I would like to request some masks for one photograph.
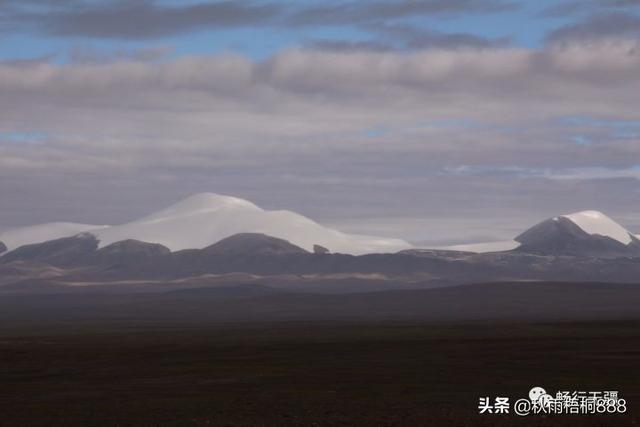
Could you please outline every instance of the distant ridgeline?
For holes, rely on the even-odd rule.
[[[322,226],[309,219],[288,211],[265,211],[245,200],[211,194],[201,194],[189,198],[159,212],[120,226],[93,226],[84,224],[56,223],[5,231],[0,237],[0,272],[18,277],[43,276],[42,265],[56,268],[46,276],[76,280],[154,279],[163,280],[214,274],[247,273],[258,275],[379,275],[380,279],[410,282],[449,284],[496,280],[636,281],[640,276],[640,243],[636,237],[600,212],[588,211],[551,218],[538,224],[516,237],[511,250],[483,253],[446,249],[416,249],[401,240],[346,234]]]

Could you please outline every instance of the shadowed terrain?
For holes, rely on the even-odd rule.
[[[69,291],[69,287],[52,287],[48,282],[28,281],[6,286],[31,289],[31,294],[0,294],[0,330],[13,327],[34,328],[53,325],[106,324],[116,325],[129,323],[150,322],[166,325],[200,323],[269,321],[461,321],[470,320],[541,321],[564,320],[616,320],[627,319],[640,320],[640,286],[633,284],[539,282],[492,283],[424,289],[333,294],[316,293],[312,285],[310,292],[303,292],[304,284],[291,288],[249,283],[220,284],[203,287],[189,287],[183,282],[184,289],[177,289],[175,282],[168,290],[157,284],[139,284],[146,291],[132,292],[129,285],[118,285],[125,290],[116,291],[117,286],[106,287],[102,285]]]
[[[585,322],[541,323],[499,322],[449,323],[340,322],[304,323],[222,323],[215,325],[165,326],[141,322],[116,326],[78,323],[27,331],[16,329],[4,332],[0,344],[0,388],[1,425],[14,426],[136,425],[199,426],[373,426],[564,425],[577,426],[634,425],[639,421],[640,381],[636,363],[640,354],[640,322]],[[478,399],[482,396],[508,396],[512,399],[523,398],[534,384],[550,390],[617,390],[629,403],[628,414],[552,417],[478,414]]]
[[[634,425],[638,420],[640,392],[637,362],[640,355],[640,286],[631,284],[515,282],[469,285],[443,288],[344,294],[299,293],[276,287],[254,284],[225,285],[147,292],[94,291],[0,295],[0,407],[2,411],[1,426],[149,425],[174,426],[323,426],[522,425],[575,426]],[[550,390],[595,391],[617,390],[629,403],[628,414],[558,417],[517,417],[513,415],[478,415],[479,396],[523,398],[534,385]]]

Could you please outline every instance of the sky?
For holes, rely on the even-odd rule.
[[[212,192],[246,198],[267,209],[289,209],[345,231],[397,237],[430,246],[508,239],[547,217],[588,209],[600,210],[640,234],[640,0],[424,0],[318,1],[0,0],[0,229],[53,221],[117,224],[145,215],[194,193]]]

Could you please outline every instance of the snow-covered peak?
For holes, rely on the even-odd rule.
[[[564,228],[550,227],[554,222],[558,225],[568,220],[586,233],[592,235],[605,236],[615,240],[625,245],[629,245],[633,240],[632,235],[623,227],[601,212],[592,210],[553,217],[540,223],[526,231],[512,241],[507,241],[449,246],[441,249],[476,252],[482,253],[511,250],[520,247],[523,243],[529,250],[533,247],[539,252],[558,253],[558,236],[563,239]],[[566,251],[576,252],[576,248],[572,248]],[[588,245],[585,251],[592,251]]]
[[[99,239],[101,248],[120,241],[133,240],[164,245],[173,251],[185,249],[202,249],[230,236],[240,233],[259,233],[286,240],[311,252],[314,245],[320,245],[334,252],[357,254],[381,252],[395,252],[412,247],[404,240],[349,234],[325,227],[314,221],[295,212],[283,210],[265,210],[248,201],[239,198],[211,193],[201,193],[189,197],[164,209],[128,223],[114,226],[96,226],[80,224],[47,224],[10,231],[0,234],[0,241],[4,241],[10,250],[26,244],[38,243],[63,237],[69,237],[88,231]]]
[[[246,200],[212,193],[203,193],[191,196],[169,207],[135,221],[95,232],[100,241],[100,248],[121,240],[132,239],[164,245],[173,251],[185,249],[202,249],[230,236],[240,233],[260,233],[286,240],[309,251],[317,244],[328,248],[334,252],[357,254],[376,252],[393,252],[411,247],[407,242],[397,239],[390,239],[348,234],[325,227],[297,213],[285,210],[267,211]]]
[[[632,240],[630,232],[613,220],[601,212],[592,210],[578,212],[561,216],[570,220],[588,234],[604,236],[609,237],[626,245],[630,244]]]
[[[214,193],[200,193],[188,197],[168,207],[143,218],[139,221],[147,221],[169,219],[179,216],[186,216],[222,210],[228,210],[232,209],[241,210],[256,210],[261,211],[261,209],[254,204],[246,200],[230,196],[227,196]]]

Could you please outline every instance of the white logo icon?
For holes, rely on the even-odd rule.
[[[537,404],[542,407],[546,407],[550,402],[551,396],[547,394],[544,388],[540,387],[533,387],[529,392],[529,398],[532,403]]]

